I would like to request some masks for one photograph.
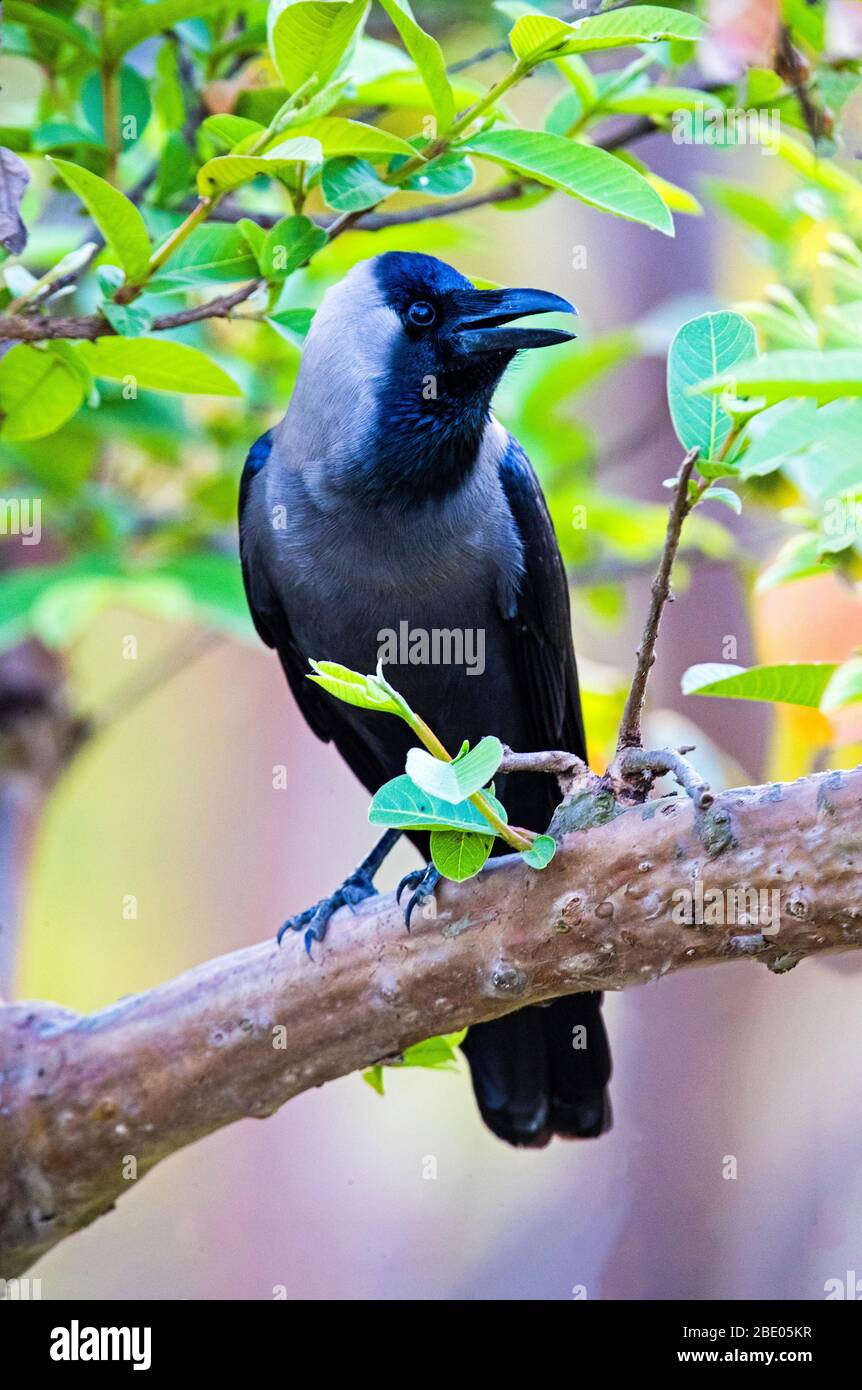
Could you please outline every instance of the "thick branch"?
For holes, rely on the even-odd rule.
[[[419,922],[409,937],[391,896],[337,915],[315,960],[307,960],[300,937],[291,936],[279,950],[271,941],[212,961],[165,985],[85,1018],[44,1002],[0,1007],[0,1275],[15,1275],[59,1241],[109,1209],[130,1180],[130,1158],[141,1176],[167,1155],[240,1117],[266,1116],[300,1092],[394,1054],[419,1040],[569,992],[624,988],[688,966],[757,957],[779,972],[809,953],[862,946],[862,856],[858,849],[862,788],[862,770],[810,777],[794,784],[731,790],[702,812],[686,796],[622,809],[582,791],[560,809],[557,824],[573,826],[549,868],[536,874],[515,857],[500,860],[469,882],[439,889],[436,916]],[[725,925],[691,926],[680,920],[679,890],[697,890],[721,893]],[[768,925],[751,910],[727,895],[754,889],[781,908]]]

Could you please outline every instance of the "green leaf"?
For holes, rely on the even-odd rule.
[[[678,110],[698,110],[709,103],[703,90],[662,86],[653,86],[641,90],[620,92],[601,101],[601,111],[624,114],[669,115]],[[717,103],[720,108],[723,103]]]
[[[387,185],[379,178],[371,164],[364,160],[350,156],[328,160],[324,165],[321,180],[323,195],[328,206],[340,211],[358,211],[374,206],[397,190],[391,185]]]
[[[133,12],[109,27],[105,47],[109,56],[116,58],[145,40],[173,27],[184,20],[202,18],[224,8],[224,0],[156,0],[156,3],[138,4]]]
[[[215,157],[203,165],[197,174],[197,187],[200,194],[205,197],[225,193],[250,181],[261,174],[271,177],[275,177],[298,162],[317,163],[322,159],[322,149],[316,140],[304,139],[286,139],[263,156],[229,155]]]
[[[84,364],[95,376],[132,383],[139,388],[188,394],[240,395],[241,391],[236,382],[202,352],[188,345],[161,338],[138,338],[130,339],[105,337],[90,343],[79,344],[77,351]]]
[[[398,185],[400,190],[409,190],[436,197],[451,197],[463,192],[475,182],[475,171],[471,161],[456,154],[436,158],[428,165],[420,169]],[[390,163],[390,171],[395,172],[405,162],[399,156]]]
[[[84,204],[123,267],[130,282],[134,283],[146,278],[151,250],[149,238],[142,216],[134,204],[111,185],[97,175],[75,164],[48,156],[49,160],[68,186]]]
[[[19,23],[41,37],[72,44],[84,54],[95,56],[98,50],[95,36],[88,30],[79,24],[55,14],[39,5],[24,2],[24,0],[7,0],[3,7],[3,19],[8,23]]]
[[[392,50],[398,52],[408,65],[408,69],[389,72],[373,79],[357,83],[352,90],[352,98],[360,106],[383,106],[396,109],[411,109],[425,112],[429,105],[429,93],[428,88],[420,73],[413,68],[408,57],[399,50]],[[466,109],[484,95],[485,89],[481,84],[459,76],[449,80],[456,110]]]
[[[496,130],[473,136],[459,149],[482,156],[550,186],[564,191],[591,206],[646,225],[673,236],[673,223],[671,215],[661,198],[642,175],[606,151],[549,133],[517,130]]]
[[[404,710],[380,686],[375,676],[363,675],[337,663],[309,660],[314,674],[307,673],[307,678],[319,685],[330,694],[350,705],[373,711],[402,715]]]
[[[367,0],[272,0],[268,8],[268,43],[272,59],[289,92],[294,92],[314,76],[321,87],[336,73],[367,10]]]
[[[80,378],[57,356],[51,352],[20,343],[0,358],[0,413],[2,417],[1,437],[8,441],[23,441],[41,438],[57,430],[77,411],[83,400],[83,388]]]
[[[382,1064],[377,1064],[361,1073],[363,1079],[379,1096],[385,1096]]]
[[[257,259],[250,250],[247,238],[240,225],[209,223],[196,228],[171,256],[165,269],[158,275],[161,281],[175,280],[184,282],[205,281],[227,282],[255,277],[258,272]]]
[[[747,447],[739,462],[739,475],[744,480],[769,474],[805,451],[817,438],[819,426],[817,408],[813,401],[789,399],[772,406],[753,417],[746,427]]]
[[[527,14],[518,19],[510,35],[510,43],[517,58],[530,66],[548,56],[560,57],[569,54],[669,40],[697,40],[707,31],[703,20],[687,13],[659,6],[630,6],[604,15],[588,16],[572,24],[538,13]]]
[[[744,668],[723,663],[707,663],[690,667],[683,675],[681,684],[683,694],[716,696],[766,702],[786,703],[811,708],[819,708],[826,689],[837,668],[836,663],[792,663]]]
[[[825,567],[820,557],[818,536],[805,533],[793,536],[781,547],[775,560],[759,576],[755,585],[757,592],[764,592],[780,584],[824,573]]]
[[[267,315],[267,322],[275,325],[278,329],[282,329],[301,338],[305,337],[314,318],[315,310],[303,308],[292,308]]]
[[[259,122],[229,113],[222,113],[209,116],[202,122],[202,129],[219,145],[228,149],[250,136],[262,136],[266,128]]]
[[[732,428],[732,419],[721,407],[718,399],[690,395],[691,389],[716,373],[729,371],[734,363],[747,357],[757,349],[754,328],[741,315],[731,312],[705,314],[684,324],[675,335],[668,355],[667,388],[671,416],[677,436],[685,451],[698,446],[704,459],[715,459]]]
[[[290,128],[290,139],[308,138],[318,142],[325,157],[347,155],[352,155],[382,158],[392,154],[415,155],[415,150],[406,141],[386,130],[357,121],[341,117],[328,116]]]
[[[430,837],[430,850],[432,861],[441,874],[446,878],[456,882],[462,882],[476,875],[484,865],[491,852],[495,837],[493,833],[486,835],[460,830],[433,830]]]
[[[556,842],[551,835],[539,835],[533,842],[530,849],[521,852],[521,858],[531,867],[538,870],[545,868],[552,860],[556,852]]]
[[[456,1049],[462,1044],[468,1031],[464,1029],[456,1032],[431,1038],[407,1048],[401,1056],[386,1063],[388,1067],[415,1067],[441,1071],[455,1071],[459,1070]],[[362,1072],[362,1079],[379,1095],[384,1096],[384,1064],[379,1063]]]
[[[152,115],[151,82],[147,80],[132,66],[124,64],[117,75],[119,87],[118,114],[120,125],[117,133],[121,149],[131,148],[143,134]],[[87,122],[101,144],[105,144],[104,105],[101,75],[95,72],[89,75],[82,86],[80,94],[81,107]]]
[[[107,300],[101,306],[100,310],[118,336],[135,337],[149,332],[153,324],[153,316],[148,310],[135,303],[125,306]]]
[[[419,748],[412,748],[407,755],[406,772],[421,789],[440,799],[454,803],[463,801],[487,785],[499,767],[503,754],[502,743],[494,736],[485,736],[474,748],[448,763]]]
[[[457,1063],[456,1049],[465,1040],[467,1029],[453,1033],[436,1036],[409,1047],[405,1051],[398,1065],[439,1069],[454,1070],[453,1063]]]
[[[442,131],[453,123],[456,113],[456,107],[442,51],[436,40],[425,32],[413,17],[408,0],[381,0],[382,5],[398,32],[407,50],[421,74]]]
[[[829,682],[822,697],[820,707],[823,712],[828,713],[853,703],[862,702],[862,656],[856,656],[839,666]]]
[[[327,233],[305,216],[294,216],[280,220],[268,233],[259,258],[261,272],[268,280],[283,281],[306,262],[327,243]]]
[[[730,387],[737,395],[763,398],[767,405],[792,397],[810,397],[821,405],[843,397],[862,396],[862,351],[848,349],[810,350],[787,349],[749,358],[737,364],[731,373],[722,372],[701,384],[698,389],[704,393],[718,393]]]
[[[430,830],[441,829],[457,829],[488,834],[488,820],[468,801],[453,803],[428,795],[405,774],[386,783],[373,797],[369,811],[369,821],[374,824],[395,828]],[[507,812],[491,793],[485,794],[493,810],[505,821]]]
[[[742,515],[742,502],[738,494],[729,488],[712,486],[704,492],[700,500],[700,504],[711,501],[721,503],[726,506],[737,515]]]

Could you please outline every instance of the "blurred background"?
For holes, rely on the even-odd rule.
[[[860,963],[853,955],[809,962],[782,978],[746,963],[664,979],[605,1001],[614,1058],[614,1131],[600,1141],[519,1153],[481,1127],[466,1074],[387,1070],[384,1098],[354,1075],[294,1100],[272,1118],[236,1125],[165,1161],[98,1223],[61,1245],[34,1268],[45,1298],[318,1299],[823,1298],[825,1282],[862,1268],[862,1112],[858,1100]],[[18,720],[5,740],[0,792],[0,982],[7,998],[46,997],[85,1011],[154,985],[207,958],[260,940],[340,881],[372,844],[365,792],[298,718],[274,656],[258,642],[244,613],[231,519],[245,450],[286,409],[301,343],[266,324],[227,322],[180,333],[228,365],[246,394],[235,399],[109,394],[46,441],[5,445],[0,482],[43,497],[44,541],[29,552],[0,537],[0,678]],[[600,770],[611,747],[664,527],[665,480],[681,456],[666,413],[666,349],[678,324],[708,308],[769,303],[768,286],[780,282],[807,297],[829,236],[848,227],[823,190],[759,149],[678,145],[659,132],[638,143],[638,157],[698,201],[677,215],[675,240],[554,196],[515,212],[494,207],[379,233],[348,233],[290,281],[290,303],[311,308],[352,262],[389,247],[430,250],[472,275],[560,292],[581,311],[578,347],[512,368],[498,399],[498,415],[522,440],[544,480],[572,578],[576,645],[582,665],[591,759]],[[842,660],[862,642],[862,613],[850,575],[827,571],[758,590],[754,582],[800,531],[784,508],[814,505],[785,477],[752,484],[741,518],[712,505],[690,527],[652,682],[647,743],[697,743],[696,761],[714,786],[797,776],[813,767],[860,762],[858,717],[681,697],[679,677],[695,661]],[[506,33],[489,5],[417,7],[454,59],[474,54]],[[74,248],[81,236],[74,205],[36,172],[28,198],[46,213],[31,236],[31,262]],[[41,79],[25,53],[0,57],[4,125],[38,122]],[[92,555],[152,543],[162,550],[157,578],[112,577]],[[526,125],[540,123],[560,88],[540,73],[511,98]],[[404,847],[385,866],[378,883],[388,890],[415,861]],[[237,99],[215,81],[203,100],[215,111]],[[493,56],[469,74],[486,84],[505,67]],[[154,55],[145,44],[129,61],[148,80]],[[206,565],[188,561],[188,539],[207,538]],[[409,133],[416,113],[395,109],[386,124]],[[165,135],[158,113],[143,140],[156,148]],[[253,194],[264,208],[278,203],[272,190]],[[384,18],[370,32],[392,40]]]

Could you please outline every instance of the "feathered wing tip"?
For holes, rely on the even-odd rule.
[[[515,1146],[544,1147],[554,1134],[564,1138],[594,1138],[610,1129],[612,1121],[610,1101],[606,1088],[611,1074],[610,1053],[601,1013],[601,994],[591,993],[565,997],[546,1006],[533,1006],[471,1028],[462,1047],[470,1064],[473,1085],[482,1118],[495,1135]]]

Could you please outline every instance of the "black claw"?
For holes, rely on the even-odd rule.
[[[410,871],[404,875],[400,881],[396,890],[396,901],[400,906],[400,901],[402,894],[406,888],[410,887],[415,889],[421,882],[425,875],[426,868]]]
[[[285,922],[276,935],[279,946],[284,936],[289,930],[300,931],[306,928],[304,939],[306,952],[311,959],[311,945],[324,939],[330,918],[341,906],[349,906],[352,912],[357,904],[376,893],[373,883],[368,875],[356,872],[328,897]]]
[[[406,929],[410,930],[412,914],[416,907],[423,903],[432,895],[440,879],[440,872],[432,865],[428,865],[422,870],[415,870],[404,877],[398,887],[396,894],[396,899],[400,906],[400,898],[402,890],[408,886],[415,890],[410,898],[404,913]]]

